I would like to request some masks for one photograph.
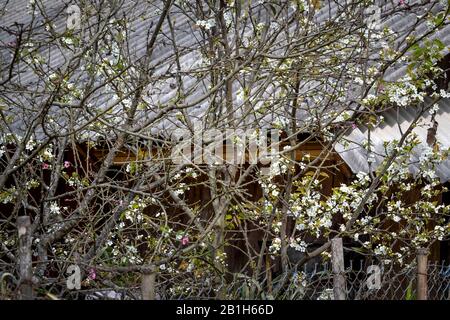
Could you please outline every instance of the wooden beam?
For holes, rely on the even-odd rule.
[[[31,234],[31,224],[29,216],[20,216],[17,218],[18,240],[18,258],[19,280],[19,295],[20,299],[25,300],[29,300],[33,299],[32,276],[32,271]]]
[[[332,261],[333,277],[333,291],[335,300],[346,300],[346,284],[344,262],[343,245],[342,238],[335,238],[331,240]]]

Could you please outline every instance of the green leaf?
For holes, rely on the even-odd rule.
[[[439,39],[434,39],[433,41],[434,45],[438,47],[439,50],[443,50],[445,48],[445,44]]]
[[[412,288],[412,282],[411,282],[408,287],[406,291],[406,295],[405,299],[408,300],[415,300],[415,295]]]

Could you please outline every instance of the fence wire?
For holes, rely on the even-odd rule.
[[[273,279],[269,289],[267,281],[256,282],[252,279],[242,275],[231,281],[223,279],[213,281],[206,277],[201,278],[195,277],[188,279],[185,274],[179,277],[160,277],[157,282],[156,291],[156,299],[161,300],[169,299],[180,300],[203,299],[216,299],[220,297],[224,299],[278,299],[301,300],[334,300],[333,279],[334,275],[330,264],[316,264],[315,267],[297,271],[287,277],[288,281],[282,281],[283,275]],[[415,263],[405,266],[386,264],[351,263],[344,269],[346,299],[351,300],[417,300],[417,267]],[[450,265],[443,263],[429,262],[427,270],[428,300],[450,300]],[[120,297],[116,296],[116,291],[109,291],[102,293],[98,289],[95,295],[89,294],[92,299],[139,299],[139,286],[120,291]],[[379,278],[374,274],[379,270]]]
[[[413,264],[401,267],[391,264],[386,265],[375,265],[380,271],[379,282],[376,281],[376,276],[361,265],[358,268],[353,265],[345,269],[344,274],[346,281],[346,298],[349,300],[413,300],[417,298],[417,266]],[[280,298],[284,299],[327,300],[334,300],[333,287],[333,273],[329,265],[316,265],[313,271],[306,272],[302,271],[294,274],[293,280]],[[450,266],[443,263],[432,263],[428,264],[427,276],[428,292],[428,300],[450,300]]]
[[[236,285],[231,285],[224,282],[213,285],[207,281],[200,281],[188,290],[175,292],[172,285],[174,281],[166,280],[161,287],[160,299],[208,299],[217,297],[218,292],[223,291],[223,297],[235,299],[278,299],[301,300],[334,300],[333,279],[334,275],[330,264],[322,264],[308,270],[298,271],[291,275],[281,289],[277,287],[282,278],[275,279],[272,284],[273,288],[278,290],[278,294],[274,297],[271,291],[262,284],[256,284],[256,290],[250,290],[252,282],[246,278],[240,282],[235,280]],[[415,263],[402,267],[392,264],[357,264],[351,263],[344,271],[346,282],[346,299],[351,300],[415,300],[417,296],[417,267]],[[450,300],[450,264],[430,262],[427,270],[428,300]],[[379,270],[379,277],[375,274]]]

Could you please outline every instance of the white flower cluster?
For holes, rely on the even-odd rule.
[[[437,103],[433,105],[429,112],[431,113],[429,114],[435,115],[439,109],[439,105]]]
[[[224,19],[227,27],[230,27],[232,25],[233,21],[233,16],[231,12],[230,11],[226,11],[224,14]]]
[[[337,123],[341,122],[346,121],[351,117],[351,114],[349,112],[345,111],[343,112],[338,113],[340,114],[334,113],[332,113],[332,115],[334,118],[333,123]]]
[[[77,177],[79,176],[73,175],[67,180],[67,182],[70,187],[74,187],[81,186],[83,185],[79,178]]]
[[[327,229],[331,227],[332,223],[332,214],[327,204],[322,201],[320,193],[316,190],[320,188],[320,182],[316,179],[311,179],[305,178],[299,184],[306,187],[305,191],[298,197],[294,200],[290,202],[290,213],[297,219],[296,229],[300,231],[306,230],[315,233],[318,238],[323,228]]]
[[[198,175],[194,168],[190,167],[188,167],[186,168],[181,170],[176,173],[173,177],[174,180],[177,181],[185,177],[191,177],[195,179],[199,176]]]
[[[450,92],[446,92],[446,91],[441,89],[440,92],[440,96],[443,98],[450,98]]]
[[[32,139],[34,138],[31,138],[27,141],[25,149],[28,151],[32,151],[35,147],[36,146],[36,142]]]
[[[446,228],[443,226],[435,226],[434,230],[434,234],[437,240],[442,241],[444,238],[448,233],[448,230],[446,233]]]
[[[386,256],[393,252],[391,250],[389,247],[379,244],[381,245],[376,245],[378,246],[374,249],[374,253],[379,256]]]
[[[180,196],[184,194],[185,192],[190,190],[190,187],[185,183],[178,183],[177,187],[174,191],[174,193],[178,196]]]
[[[277,237],[278,238],[274,238],[269,248],[269,252],[273,254],[275,254],[279,252],[281,248],[281,239]]]
[[[434,153],[432,148],[430,146],[426,145],[424,145],[419,157],[419,162],[420,164],[424,164],[431,161],[434,157],[433,156]]]
[[[124,213],[124,217],[128,220],[133,223],[139,223],[143,221],[143,211],[148,205],[148,201],[139,197],[136,197],[135,199],[131,201],[127,209]]]
[[[368,173],[360,171],[356,174],[356,176],[358,180],[358,184],[362,185],[366,185],[370,182],[370,178]]]
[[[320,193],[316,190],[319,188],[317,184],[313,187],[306,190],[303,195],[291,204],[291,208],[297,220],[296,229],[300,231],[307,230],[313,233],[318,237],[323,233],[326,234],[330,229],[332,225],[332,216],[343,216],[344,220],[348,220],[352,217],[352,213],[360,206],[363,197],[368,191],[367,189],[370,178],[367,173],[359,172],[355,180],[351,185],[341,184],[341,186],[333,189],[332,196],[323,201]],[[372,193],[369,197],[365,205],[370,207],[377,201],[378,197],[376,193]],[[356,224],[363,226],[371,221],[369,216],[356,220]],[[345,232],[345,224],[342,224],[341,231]]]
[[[278,187],[274,184],[269,182],[269,183],[262,181],[260,183],[265,193],[266,194],[276,198],[277,197],[278,197],[280,193]]]
[[[401,200],[394,201],[392,201],[388,202],[387,207],[387,211],[394,222],[399,222],[401,219],[402,214],[404,210],[403,204]]]
[[[0,199],[3,204],[6,204],[11,202],[15,199],[17,195],[17,191],[14,185],[13,187],[3,190],[0,194]]]
[[[377,97],[376,96],[372,94],[368,94],[362,101],[362,104],[368,106],[372,105],[377,101]]]
[[[308,246],[306,242],[303,241],[299,238],[294,238],[296,239],[290,239],[290,246],[296,250],[302,252],[306,252],[307,246]]]
[[[281,157],[277,155],[278,156],[271,157],[270,168],[269,177],[273,177],[286,173],[288,169],[289,164],[289,160],[285,157]]]
[[[199,20],[195,23],[200,27],[206,29],[204,30],[209,30],[215,26],[215,19],[211,18],[212,19],[204,20]]]
[[[423,92],[419,92],[417,87],[411,83],[411,77],[407,76],[399,80],[399,81],[388,86],[387,90],[389,102],[393,103],[399,106],[407,106],[410,104],[418,102],[423,102],[425,93]]]
[[[26,188],[29,190],[37,187],[41,184],[40,183],[39,181],[35,179],[32,179],[26,182]]]
[[[72,38],[70,37],[62,37],[62,42],[67,45],[69,46],[74,44],[74,42]]]
[[[257,24],[256,27],[256,31],[260,32],[261,31],[265,28],[266,24],[261,22]]]
[[[56,202],[52,202],[49,209],[51,214],[59,215],[61,211],[61,210],[57,203]]]
[[[136,247],[132,245],[127,245],[125,247],[126,249],[126,253],[121,257],[121,261],[122,263],[126,263],[135,264],[142,263],[142,259],[140,256]]]
[[[422,177],[429,181],[437,178],[436,171],[436,165],[440,163],[443,159],[440,153],[435,151],[429,146],[423,146],[421,153],[419,157],[419,169],[420,167],[419,173]]]

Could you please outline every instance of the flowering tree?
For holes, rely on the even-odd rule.
[[[437,141],[435,123],[423,120],[438,113],[438,102],[450,96],[441,83],[447,71],[438,65],[446,49],[441,40],[426,40],[447,25],[449,4],[432,0],[424,4],[391,3],[384,8],[377,25],[367,25],[367,9],[373,1],[198,1],[72,1],[69,7],[61,2],[28,1],[26,18],[14,24],[11,3],[1,4],[0,15],[7,23],[1,26],[0,131],[1,271],[14,282],[23,282],[15,269],[19,262],[16,217],[29,216],[31,223],[32,285],[37,296],[74,298],[76,294],[102,290],[126,290],[127,298],[152,297],[168,298],[177,296],[278,297],[295,269],[315,257],[327,258],[331,238],[344,236],[354,241],[354,250],[386,262],[409,263],[416,247],[427,247],[449,235],[448,207],[437,201],[444,189],[435,173],[436,166],[447,159],[448,151]],[[363,126],[370,130],[383,124],[383,113],[394,108],[415,108],[417,115],[397,140],[385,142],[383,155],[373,150],[372,136],[358,146],[366,150],[370,170],[324,192],[324,182],[344,166],[334,147],[354,145],[349,132]],[[416,23],[399,32],[383,23],[399,14],[414,14]],[[81,291],[72,291],[66,286],[67,270],[72,264],[81,268]],[[407,65],[405,76],[393,81],[385,78],[388,69]],[[414,130],[421,127],[430,128],[429,142],[425,147]],[[272,267],[279,259],[281,276],[277,286],[272,288]],[[304,151],[309,142],[320,144],[320,152],[314,155]],[[288,256],[291,249],[302,253],[302,259],[294,261]],[[414,190],[421,193],[416,201],[404,201]],[[243,263],[232,266],[232,255],[240,256]],[[14,286],[1,292],[5,296],[14,296]],[[424,148],[418,162],[413,157],[419,148]],[[419,169],[417,175],[410,172],[412,161]],[[426,24],[426,31],[415,35],[415,31]]]

